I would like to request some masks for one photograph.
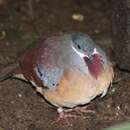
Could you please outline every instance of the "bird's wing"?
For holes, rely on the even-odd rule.
[[[42,82],[42,86],[43,86],[51,90],[52,90],[56,89],[60,82],[62,75],[63,77],[64,69],[63,68],[55,67],[48,67],[44,65],[45,66],[40,67],[40,66],[35,67],[34,70],[37,76],[41,81]]]
[[[48,40],[46,41],[41,41],[40,44],[37,44],[31,48],[26,51],[28,52],[25,52],[22,58],[20,63],[22,72],[25,78],[29,81],[35,86],[37,87],[38,86],[45,87],[49,89],[55,89],[58,85],[62,76],[64,71],[64,67],[59,66],[60,62],[61,60],[62,62],[61,55],[59,48],[60,48],[59,45],[55,39],[56,44],[55,42],[54,44],[52,40]]]

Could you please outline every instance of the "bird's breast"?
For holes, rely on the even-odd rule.
[[[110,64],[106,67],[106,69],[102,73],[98,79],[93,78],[91,75],[86,75],[82,73],[79,71],[74,71],[70,70],[65,72],[63,76],[59,85],[56,90],[52,91],[48,89],[43,89],[41,92],[47,100],[53,104],[53,105],[58,106],[66,107],[70,107],[70,108],[75,106],[88,103],[94,98],[98,95],[102,93],[108,88],[110,83],[112,82],[113,74],[113,70]]]

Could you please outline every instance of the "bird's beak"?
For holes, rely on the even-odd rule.
[[[85,59],[86,64],[94,61],[95,59],[96,61],[95,56],[97,57],[98,56],[99,58],[100,55],[96,48],[95,47],[91,55],[88,56],[87,54],[84,54],[83,58]]]
[[[95,47],[92,54],[92,55],[99,54],[99,53]]]

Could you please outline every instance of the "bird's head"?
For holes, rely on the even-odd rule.
[[[78,57],[80,57],[85,63],[91,75],[97,79],[100,74],[100,73],[105,67],[107,63],[107,58],[105,52],[97,45],[95,43],[88,35],[81,33],[72,33],[71,38],[71,47],[74,53],[76,53]]]

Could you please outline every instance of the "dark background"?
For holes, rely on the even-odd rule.
[[[32,3],[32,0],[0,0],[0,70],[6,69],[8,72],[8,66],[10,66],[18,60],[20,55],[31,43],[35,41],[39,38],[48,36],[58,32],[77,31],[84,32],[92,36],[97,42],[107,53],[114,65],[116,64],[114,57],[114,50],[112,42],[112,4],[111,0],[44,0],[34,0]],[[60,122],[52,125],[52,121],[54,121],[58,115],[57,116],[56,108],[48,104],[40,95],[36,93],[33,87],[29,84],[19,80],[14,79],[10,79],[0,83],[0,130],[100,130],[109,126],[122,122],[130,120],[130,80],[128,74],[114,67],[115,71],[115,77],[113,86],[109,90],[107,95],[103,98],[98,97],[88,105],[91,108],[97,112],[94,114],[84,114],[85,118],[82,117],[74,120],[70,120],[72,126],[70,126],[64,122]],[[80,14],[85,18],[82,20],[74,20],[72,17],[73,14]]]

